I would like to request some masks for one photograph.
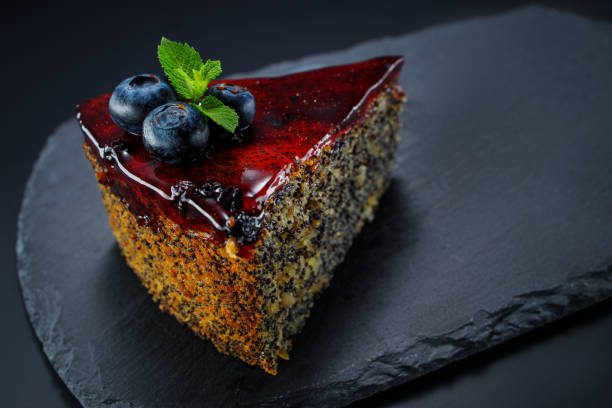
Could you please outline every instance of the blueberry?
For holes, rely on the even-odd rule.
[[[145,118],[153,109],[169,102],[175,101],[176,97],[171,87],[155,75],[149,74],[143,74],[131,77],[124,80],[116,87],[109,101],[109,110],[112,120],[123,129],[131,133],[138,135],[142,134],[142,125]]]
[[[255,101],[253,95],[245,89],[241,87],[229,84],[220,83],[212,86],[207,90],[206,95],[211,95],[217,98],[226,105],[235,110],[239,117],[239,122],[237,130],[244,130],[252,124],[255,114]]]
[[[143,144],[152,156],[162,161],[172,164],[179,164],[195,160],[203,154],[207,146],[210,132],[207,122],[199,111],[188,104],[178,102],[163,105],[154,109],[145,119],[143,125]]]

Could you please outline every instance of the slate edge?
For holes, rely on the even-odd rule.
[[[270,399],[242,406],[282,407],[299,406],[334,407],[343,406],[404,383],[438,369],[452,361],[459,361],[469,356],[493,347],[513,338],[612,297],[612,265],[604,269],[585,273],[569,278],[562,284],[512,297],[503,307],[493,311],[480,310],[465,324],[455,329],[437,336],[421,337],[402,348],[391,353],[382,354],[364,364],[361,368],[351,368],[350,372],[358,375],[344,378],[339,374],[336,381],[321,383]],[[326,399],[322,400],[318,399],[321,389],[326,389]]]
[[[28,252],[28,242],[32,233],[32,226],[28,226],[24,216],[33,203],[35,188],[39,176],[55,150],[61,147],[60,142],[60,135],[76,124],[74,118],[62,123],[47,140],[36,161],[26,185],[17,222],[17,237],[16,242],[17,264],[17,271],[22,291],[23,300],[33,328],[49,361],[62,380],[83,406],[101,406],[115,408],[136,408],[135,404],[114,399],[105,388],[99,370],[92,376],[86,377],[73,372],[71,376],[66,375],[71,369],[75,359],[74,350],[70,345],[65,344],[65,338],[62,328],[58,325],[62,311],[62,296],[55,286],[47,280],[45,288],[33,288],[29,283],[31,279],[30,270],[31,256]],[[103,390],[104,397],[103,401],[97,400],[95,390]],[[90,358],[94,363],[91,347],[89,351]],[[75,378],[75,381],[67,381],[66,378]]]

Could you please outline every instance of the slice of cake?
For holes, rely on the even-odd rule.
[[[230,135],[239,139],[237,143],[218,143],[201,157],[182,164],[170,164],[153,157],[140,138],[115,125],[109,113],[109,93],[83,103],[76,110],[85,137],[84,150],[94,169],[115,237],[128,263],[163,310],[169,312],[203,338],[209,339],[220,352],[231,355],[275,375],[278,357],[288,360],[292,340],[304,325],[316,295],[329,285],[334,268],[340,263],[365,222],[373,218],[378,201],[389,184],[398,140],[399,115],[405,95],[396,81],[404,58],[392,56],[278,77],[231,80],[231,84],[250,91],[257,107],[249,129]]]

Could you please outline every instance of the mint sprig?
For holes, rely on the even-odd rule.
[[[223,104],[218,98],[209,95],[204,97],[199,104],[191,104],[198,109],[206,116],[225,128],[225,129],[233,133],[238,124],[238,115],[233,109]],[[231,123],[232,128],[225,127],[222,123]]]
[[[203,114],[228,131],[234,132],[238,124],[238,115],[233,109],[225,105],[218,99],[212,96],[204,96],[210,82],[222,73],[220,60],[208,60],[204,63],[199,53],[186,43],[175,42],[163,37],[158,48],[158,58],[171,84],[178,95],[187,100]]]

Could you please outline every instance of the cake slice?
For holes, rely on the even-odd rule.
[[[110,119],[108,107],[110,94],[105,94],[77,106],[77,116],[85,136],[84,150],[94,169],[114,234],[127,262],[162,309],[170,313],[200,336],[210,340],[219,351],[276,374],[278,358],[288,359],[292,340],[305,324],[316,295],[329,285],[334,268],[340,263],[365,222],[372,219],[378,202],[390,182],[398,138],[399,117],[404,95],[396,80],[404,58],[392,56],[341,66],[331,67],[274,78],[239,79],[230,82],[249,90],[255,98],[257,108],[247,141],[238,146],[219,146],[199,161],[186,165],[170,165],[152,158],[139,138],[125,132]]]

